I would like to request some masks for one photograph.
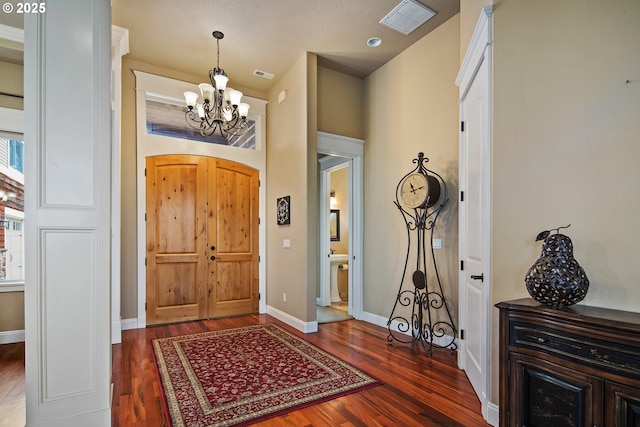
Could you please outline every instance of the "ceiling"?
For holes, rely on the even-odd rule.
[[[400,0],[145,0],[112,0],[112,24],[129,29],[130,56],[139,61],[205,78],[216,62],[216,44],[211,32],[220,30],[226,35],[220,42],[220,65],[229,76],[229,85],[267,92],[304,52],[312,52],[318,55],[319,64],[357,77],[365,77],[431,31],[459,12],[460,0],[418,0],[437,14],[416,30],[406,36],[379,24],[380,20],[398,4]],[[383,38],[382,46],[370,49],[365,42],[374,35]],[[271,81],[254,75],[255,69],[276,75]]]
[[[317,54],[320,65],[358,77],[365,77],[459,12],[460,0],[417,0],[437,13],[430,20],[406,36],[379,24],[380,20],[398,4],[399,0],[112,0],[112,23],[129,30],[130,56],[138,61],[205,78],[216,62],[216,44],[211,32],[220,30],[226,35],[220,42],[220,66],[228,73],[230,86],[242,87],[264,92],[268,91],[305,51]],[[0,60],[22,64],[22,54],[0,40]],[[22,14],[0,14],[0,24],[23,28]],[[375,36],[382,38],[382,44],[376,48],[367,47],[367,40]],[[254,70],[275,74],[272,80],[254,76]]]

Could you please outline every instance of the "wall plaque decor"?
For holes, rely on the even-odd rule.
[[[290,208],[291,210],[290,201],[290,196],[286,196],[277,199],[277,225],[286,225],[290,224],[290,214],[291,216]]]
[[[433,244],[433,235],[437,219],[448,200],[446,185],[442,177],[434,171],[427,169],[425,164],[429,161],[421,151],[413,161],[416,167],[402,178],[396,188],[396,199],[394,203],[401,213],[405,223],[408,240],[404,267],[396,299],[387,324],[389,332],[388,342],[421,343],[431,357],[433,346],[457,350],[455,341],[457,332],[445,298],[437,266]]]
[[[548,306],[566,306],[575,304],[583,300],[586,295],[589,285],[589,281],[584,270],[573,256],[573,245],[571,239],[567,236],[559,233],[560,229],[569,227],[570,225],[556,229],[540,232],[535,241],[543,240],[542,254],[528,271],[525,277],[525,283],[528,293],[537,301]]]

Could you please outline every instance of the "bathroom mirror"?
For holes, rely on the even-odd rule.
[[[334,209],[330,209],[330,240],[333,241],[340,241],[340,210]]]

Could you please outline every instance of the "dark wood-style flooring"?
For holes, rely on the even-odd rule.
[[[488,425],[482,418],[480,405],[464,373],[456,367],[456,352],[436,348],[431,359],[422,348],[398,343],[387,344],[387,329],[356,320],[321,324],[317,333],[304,334],[267,315],[251,315],[226,319],[197,321],[135,330],[123,331],[121,344],[113,345],[113,378],[112,427],[160,427],[167,426],[163,408],[161,388],[156,371],[151,341],[155,338],[231,328],[270,322],[275,323],[381,380],[383,385],[312,406],[255,424],[262,427],[353,427],[394,426],[483,427]],[[0,427],[24,427],[24,343],[0,345]]]
[[[151,342],[155,338],[231,328],[270,322],[275,323],[379,379],[383,385],[299,410],[255,424],[262,427],[312,427],[433,426],[444,427],[455,426],[474,427],[489,426],[482,418],[480,405],[465,374],[456,367],[456,352],[435,348],[433,358],[429,358],[423,349],[402,344],[387,345],[387,329],[356,320],[321,324],[317,333],[304,334],[267,315],[251,315],[232,318],[191,322],[136,330],[123,331],[122,344],[113,345],[113,371],[114,389],[112,409],[112,427],[157,427],[166,426],[160,387],[157,376]]]

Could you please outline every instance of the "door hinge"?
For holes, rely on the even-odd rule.
[[[510,376],[511,374],[511,363],[510,358],[507,362],[507,376]]]
[[[261,219],[259,216],[258,221],[259,226],[261,223]]]
[[[145,256],[145,266],[147,266],[147,259]]]
[[[464,191],[461,191],[460,194],[460,201],[463,202],[464,200]]]
[[[145,311],[147,311],[147,304],[145,301]]]
[[[258,258],[258,262],[262,261],[261,260],[261,256],[259,254]]]
[[[464,331],[462,328],[460,331],[460,339],[462,340],[466,339],[464,337]]]
[[[147,213],[145,213],[144,220],[147,221]]]
[[[464,121],[461,121],[460,124],[461,124],[460,129],[461,132],[464,132],[465,130]]]
[[[261,300],[261,295],[262,294],[258,293],[258,300]]]
[[[147,170],[145,167],[144,171],[144,175],[146,178],[147,174]]]
[[[463,271],[464,269],[464,262],[462,259],[460,262],[460,270]]]
[[[261,180],[258,180],[258,185],[260,188],[261,184]]]

